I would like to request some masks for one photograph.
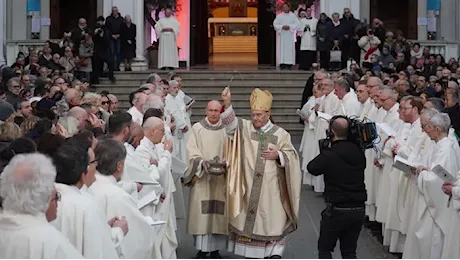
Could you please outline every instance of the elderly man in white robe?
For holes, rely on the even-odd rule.
[[[305,11],[301,11],[300,14],[299,29],[298,33],[301,37],[300,51],[300,55],[299,59],[300,59],[299,69],[304,70],[310,70],[312,65],[312,64],[316,62],[316,30],[318,19],[312,17],[312,9],[308,7]]]
[[[179,66],[177,39],[180,29],[180,24],[174,16],[171,8],[167,7],[165,10],[165,16],[158,21],[155,26],[155,30],[157,37],[159,40],[158,68],[163,69],[171,69],[178,68]]]
[[[380,148],[382,152],[380,158],[376,158],[374,164],[377,168],[377,171],[380,176],[376,200],[376,205],[377,209],[376,214],[376,221],[383,224],[387,221],[386,220],[389,204],[389,197],[387,193],[390,187],[382,185],[388,185],[389,181],[389,176],[383,173],[389,173],[393,164],[393,155],[391,149],[385,146],[386,141],[392,136],[385,132],[379,127],[378,132],[382,144]],[[405,123],[399,118],[399,113],[398,111],[400,106],[397,102],[397,93],[392,89],[388,87],[384,87],[380,89],[379,98],[383,108],[387,113],[381,122],[390,127],[394,133],[398,133]]]
[[[82,259],[82,255],[69,240],[69,239],[48,222],[53,221],[57,216],[58,201],[62,198],[53,185],[56,175],[56,170],[49,158],[41,154],[21,154],[15,156],[3,170],[0,181],[0,195],[3,199],[2,206],[4,211],[0,216],[0,259],[42,259],[46,258],[63,259]]]
[[[161,227],[158,233],[160,244],[161,258],[165,259],[176,258],[176,249],[178,245],[177,237],[175,232],[177,229],[173,194],[176,190],[174,184],[173,176],[171,171],[172,165],[172,158],[171,153],[173,149],[171,141],[166,139],[162,144],[161,142],[164,137],[164,121],[155,117],[149,117],[143,125],[144,133],[144,137],[139,145],[136,149],[135,155],[144,167],[150,167],[152,161],[156,161],[156,166],[160,176],[160,183],[164,192],[164,198],[162,203],[157,206],[156,213],[159,219],[166,221],[166,224]]]
[[[147,96],[144,92],[134,91],[136,92],[131,93],[129,97],[132,106],[127,112],[133,117],[133,121],[141,125],[142,125],[143,118],[143,114],[144,112],[143,107],[146,102],[147,98]]]
[[[443,248],[443,244],[450,229],[450,213],[447,207],[450,198],[444,194],[442,190],[443,180],[430,170],[438,165],[445,169],[449,173],[454,174],[460,170],[460,150],[458,142],[449,139],[448,134],[451,123],[449,116],[444,113],[434,112],[432,116],[428,118],[424,116],[420,117],[423,130],[435,143],[428,157],[427,165],[421,166],[417,168],[416,173],[418,175],[417,180],[418,195],[414,204],[414,214],[412,220],[413,222],[408,232],[403,255],[403,258],[414,258],[437,259],[441,258]]]
[[[404,248],[405,236],[401,226],[403,209],[406,203],[405,199],[408,193],[412,191],[408,185],[409,179],[412,175],[410,171],[406,172],[402,172],[394,167],[384,167],[389,170],[383,174],[389,177],[384,179],[389,183],[382,183],[383,187],[388,188],[385,194],[389,199],[388,210],[385,223],[384,240],[383,244],[389,246],[389,251],[393,253],[402,253]],[[387,148],[391,150],[391,154],[408,160],[412,153],[418,150],[418,145],[423,137],[420,119],[420,113],[423,108],[422,100],[418,97],[406,96],[400,100],[399,117],[405,123],[395,137],[391,137],[385,144],[384,152],[387,152]]]
[[[299,21],[296,15],[290,10],[290,6],[286,3],[282,6],[282,13],[278,14],[273,23],[274,28],[277,33],[277,51],[279,58],[279,65],[282,70],[286,69],[290,69],[295,63],[295,35],[299,25]]]
[[[315,122],[317,118],[316,114],[313,108],[316,104],[320,104],[324,96],[318,84],[313,86],[313,96],[311,96],[307,102],[303,107],[299,115],[304,122],[304,130],[299,151],[302,153],[302,164],[303,180],[303,184],[306,184],[312,186],[314,182],[312,181],[317,177],[308,173],[307,166],[310,161],[315,157],[312,152],[311,145],[315,143]]]
[[[129,231],[126,235],[121,246],[121,252],[123,252],[123,258],[151,258],[154,244],[154,230],[152,226],[153,221],[150,217],[146,217],[139,211],[137,201],[121,188],[116,183],[121,180],[124,168],[124,163],[126,156],[126,149],[121,142],[111,139],[107,139],[99,142],[95,150],[95,155],[97,163],[96,181],[89,187],[89,191],[94,197],[100,208],[104,210],[107,216],[117,216],[128,221],[129,225]]]
[[[93,171],[87,166],[94,163],[94,154],[91,162],[89,152],[82,147],[69,144],[64,144],[56,153],[53,157],[53,161],[57,171],[56,182],[56,189],[61,195],[61,200],[58,204],[59,207],[57,219],[51,223],[64,234],[81,253],[86,258],[94,258],[98,259],[111,258],[117,258],[123,256],[123,252],[118,253],[117,250],[121,250],[120,246],[124,236],[128,231],[128,225],[125,219],[120,219],[114,215],[107,223],[107,217],[94,201],[81,193],[80,189],[86,183],[88,178],[95,179],[95,171]]]
[[[225,249],[227,245],[228,235],[228,224],[226,186],[227,188],[226,167],[222,167],[222,172],[219,176],[216,172],[209,171],[210,167],[215,167],[214,163],[221,163],[224,165],[228,149],[227,145],[228,141],[227,133],[220,117],[222,106],[218,101],[210,101],[207,106],[206,111],[206,117],[192,127],[192,134],[187,144],[187,148],[189,159],[189,167],[184,182],[186,186],[190,187],[187,233],[193,235],[195,247],[199,251],[196,258],[201,259],[207,258],[208,253],[212,259],[218,259],[223,258],[218,251]]]
[[[339,114],[340,106],[340,100],[334,92],[334,82],[331,78],[326,78],[321,81],[321,88],[324,98],[321,104],[316,104],[313,109],[317,112],[322,112],[331,116]],[[328,120],[320,117],[316,118],[315,131],[315,141],[313,144],[313,158],[319,154],[319,148],[318,141],[322,139],[326,138],[326,130],[329,129],[329,124]],[[312,176],[313,180],[311,185],[314,187],[314,191],[320,193],[324,192],[325,185],[324,184],[324,179],[323,174],[319,176]]]
[[[335,81],[335,92],[334,92],[340,101],[340,106],[338,111],[338,115],[341,115],[349,117],[358,117],[361,109],[361,104],[358,100],[356,94],[352,90],[348,82],[344,79],[339,79]]]

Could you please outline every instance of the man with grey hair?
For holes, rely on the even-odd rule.
[[[9,79],[7,83],[6,100],[15,107],[20,100],[19,93],[20,95],[21,88],[20,79],[16,77],[12,77],[14,78]]]
[[[123,258],[151,258],[154,245],[154,231],[151,225],[153,222],[152,218],[144,216],[139,210],[136,201],[124,190],[116,184],[121,180],[124,168],[124,163],[127,153],[125,147],[121,142],[111,139],[107,139],[99,142],[95,150],[95,161],[97,161],[96,171],[96,181],[87,190],[93,195],[95,200],[108,218],[107,221],[116,216],[128,220],[129,231],[124,238],[120,248],[123,253]]]
[[[161,256],[158,256],[159,258],[166,259],[176,258],[176,250],[178,243],[175,230],[176,217],[175,210],[175,206],[176,202],[173,197],[176,190],[175,186],[175,182],[171,173],[171,168],[172,158],[171,153],[173,148],[171,141],[165,140],[162,144],[161,142],[164,136],[164,121],[155,117],[150,117],[145,122],[143,126],[144,132],[144,137],[141,141],[135,152],[135,156],[144,167],[150,167],[152,160],[156,161],[159,174],[159,181],[165,194],[163,202],[157,206],[156,213],[165,217],[162,219],[168,222],[159,229],[157,236],[157,245],[160,245],[160,250]]]
[[[355,116],[355,117],[360,115],[361,105],[357,98],[356,94],[352,92],[352,90],[348,82],[345,79],[341,78],[335,81],[335,93],[340,101],[340,107],[338,113],[340,115],[349,116]]]
[[[5,168],[2,173],[0,181],[0,195],[3,199],[2,206],[4,211],[0,216],[0,259],[33,259],[48,258],[63,259],[84,258],[64,235],[49,223],[56,219],[58,203],[60,199],[60,194],[56,192],[54,185],[56,170],[51,160],[44,155],[36,153],[37,154],[16,155]]]
[[[418,213],[416,218],[413,218],[412,226],[407,236],[403,257],[406,258],[429,258],[433,259],[440,258],[443,247],[444,239],[449,232],[451,215],[446,205],[450,200],[442,191],[443,180],[433,173],[433,168],[439,165],[449,173],[455,175],[460,169],[460,149],[458,143],[448,138],[448,133],[450,128],[451,122],[448,115],[444,113],[435,113],[428,119],[422,115],[422,126],[424,131],[434,143],[434,144],[427,161],[416,170],[418,187],[418,195],[414,204],[414,212]]]
[[[118,98],[113,94],[108,94],[107,97],[110,101],[110,111],[113,113],[115,113],[119,111],[118,102]]]
[[[385,193],[388,191],[381,187],[382,185],[390,182],[389,176],[383,175],[383,172],[387,172],[393,166],[393,155],[391,150],[392,149],[385,145],[390,138],[395,136],[388,132],[383,131],[384,127],[379,127],[378,133],[382,141],[378,144],[378,148],[382,151],[382,156],[374,161],[374,165],[378,168],[376,172],[380,173],[379,187],[376,198],[376,221],[380,223],[386,223],[387,219],[388,208],[390,207],[389,202],[389,196]],[[391,129],[393,133],[398,133],[405,123],[399,118],[399,105],[397,102],[397,94],[391,87],[384,87],[380,89],[379,98],[383,108],[387,113],[383,119],[381,124],[386,126]]]
[[[149,94],[151,95],[148,95],[146,102],[143,107],[143,113],[145,114],[146,111],[151,108],[159,109],[163,111],[164,109],[164,104],[160,96],[153,94]]]
[[[161,82],[161,78],[157,73],[153,73],[148,75],[147,83],[155,84],[159,84]]]

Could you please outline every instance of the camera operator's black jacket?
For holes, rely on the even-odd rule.
[[[309,163],[307,167],[309,173],[316,176],[324,174],[326,201],[336,207],[362,207],[367,199],[367,195],[364,180],[364,171],[366,167],[366,159],[363,151],[355,144],[346,140],[332,141],[331,148],[322,150],[320,154]]]

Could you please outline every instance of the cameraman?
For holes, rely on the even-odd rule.
[[[325,195],[327,206],[321,213],[322,217],[320,229],[320,236],[318,241],[319,259],[328,259],[332,258],[331,252],[333,252],[339,238],[342,258],[347,259],[352,259],[356,258],[357,241],[364,221],[365,213],[365,203],[367,196],[364,181],[364,172],[366,165],[366,159],[363,151],[354,143],[349,138],[350,135],[349,120],[342,116],[335,116],[331,120],[328,136],[331,143],[330,147],[321,148],[320,154],[309,163],[307,167],[309,173],[315,176],[324,174],[325,188]]]
[[[110,33],[106,26],[104,17],[100,16],[97,19],[97,23],[93,38],[94,40],[94,49],[93,62],[94,66],[93,71],[93,79],[95,84],[99,84],[99,78],[103,75],[104,61],[108,67],[108,75],[109,79],[113,82],[115,81],[114,74],[114,63],[113,58],[110,52],[110,43],[111,39],[110,37]]]

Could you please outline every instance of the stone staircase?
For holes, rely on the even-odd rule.
[[[187,70],[188,71],[176,71],[183,79],[183,91],[188,95],[196,100],[193,106],[192,115],[192,122],[198,122],[205,114],[205,108],[208,101],[214,99],[220,100],[220,95],[222,91],[226,86],[230,86],[232,97],[232,102],[237,115],[245,118],[250,119],[250,111],[249,100],[250,94],[254,88],[267,89],[273,94],[274,99],[272,109],[273,118],[276,123],[291,133],[292,137],[302,135],[303,129],[303,125],[298,124],[299,118],[295,111],[300,107],[300,102],[305,84],[311,73],[307,72],[293,71],[260,70],[248,71]],[[141,85],[145,83],[147,78],[150,73],[156,72],[163,78],[167,78],[167,73],[163,71],[144,71],[140,72],[119,72],[114,76],[118,79],[115,85],[106,79],[101,79],[100,84],[95,86],[97,93],[106,90],[118,97],[120,104],[120,108],[125,109],[129,108],[128,95],[135,90]]]

